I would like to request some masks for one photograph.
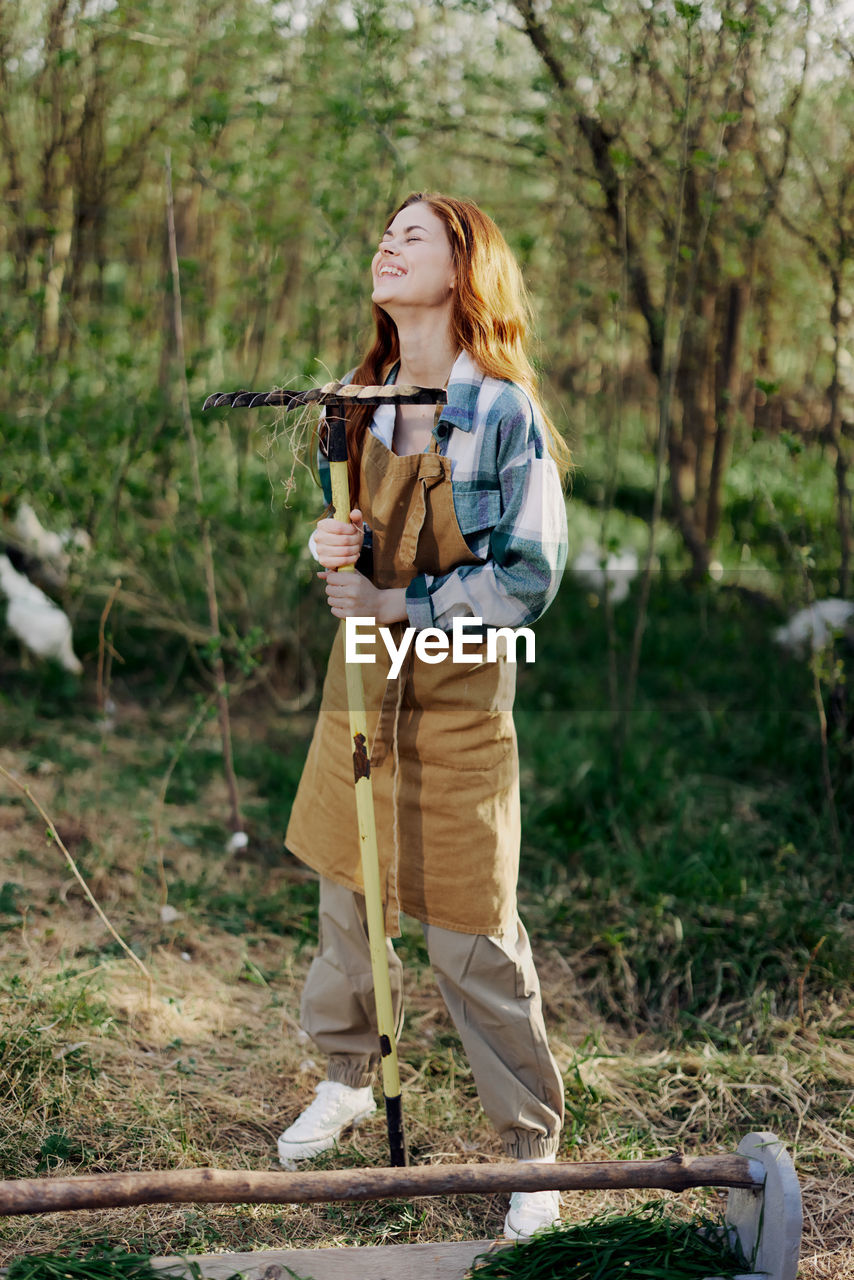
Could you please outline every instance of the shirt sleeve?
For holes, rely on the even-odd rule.
[[[417,574],[405,591],[409,623],[420,629],[431,626],[450,631],[454,617],[474,617],[491,626],[524,626],[537,620],[552,601],[558,589],[567,557],[567,527],[565,502],[557,468],[547,449],[544,427],[535,416],[529,400],[520,394],[498,423],[494,466],[489,468],[481,457],[477,477],[491,487],[497,480],[501,501],[501,516],[490,532],[484,564],[461,566],[444,575]]]

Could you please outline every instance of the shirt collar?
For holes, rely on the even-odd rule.
[[[442,411],[439,421],[445,421],[466,432],[473,430],[478,395],[485,375],[467,352],[461,351],[455,360],[447,384],[447,402]],[[383,405],[376,408],[373,419],[374,434],[390,449],[394,427],[395,409],[394,405]],[[398,362],[390,370],[386,378],[386,384],[396,382],[399,366]]]
[[[478,397],[485,374],[474,362],[468,352],[462,351],[457,357],[452,368],[447,387],[447,402],[439,419],[449,422],[463,431],[471,431],[474,426],[475,413]]]

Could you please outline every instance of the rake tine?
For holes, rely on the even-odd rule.
[[[284,407],[287,412],[296,407],[311,404],[337,405],[352,404],[373,405],[394,403],[415,404],[442,404],[446,402],[446,394],[443,389],[396,385],[366,386],[333,382],[323,386],[301,390],[289,389],[277,389],[262,394],[244,390],[227,393],[213,393],[204,401],[203,410],[225,406],[242,408],[269,407]]]

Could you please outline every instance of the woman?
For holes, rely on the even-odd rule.
[[[554,596],[566,558],[566,519],[560,476],[568,470],[569,452],[539,407],[534,373],[525,354],[526,304],[520,269],[495,224],[473,203],[433,194],[409,196],[389,221],[372,264],[375,343],[351,380],[366,386],[387,381],[448,389],[446,406],[386,406],[351,410],[347,428],[351,494],[359,494],[349,523],[321,518],[311,540],[331,612],[337,618],[373,618],[399,641],[406,626],[452,630],[454,618],[481,619],[482,628],[524,626],[539,617]],[[409,653],[397,679],[391,679],[383,644],[375,645],[376,663],[363,666],[386,930],[395,937],[401,909],[421,921],[436,978],[470,1060],[481,1100],[511,1158],[554,1160],[563,1116],[562,1080],[549,1051],[530,946],[515,906],[520,836],[518,760],[512,714],[516,665],[504,655],[490,663],[468,637],[469,660],[427,663]],[[322,706],[284,843],[320,874],[320,950],[308,974],[302,1005],[302,1023],[330,1062],[314,1103],[279,1137],[279,1156],[286,1165],[332,1147],[343,1130],[375,1110],[371,1086],[379,1058],[360,866],[344,676],[343,639],[339,628],[325,683]],[[514,1193],[504,1227],[508,1238],[522,1238],[560,1218],[557,1192]],[[393,996],[399,1016],[402,966],[388,942]],[[320,450],[321,481],[329,501],[328,466]]]

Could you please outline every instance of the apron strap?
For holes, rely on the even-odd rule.
[[[443,480],[445,474],[440,458],[435,430],[445,406],[437,403],[434,414],[434,423],[426,458],[422,458],[416,502],[399,543],[398,556],[407,565],[414,564],[419,538],[426,516],[426,495],[428,490]],[[397,727],[404,689],[411,672],[414,658],[414,645],[410,645],[399,673],[395,679],[387,681],[370,753],[371,767],[378,767],[387,756],[390,745],[397,746]]]
[[[442,458],[434,451],[421,455],[419,473],[419,482],[413,498],[413,505],[398,545],[398,558],[403,568],[407,568],[414,565],[418,547],[419,538],[425,521],[427,508],[427,490],[442,482],[445,473],[442,467]]]

